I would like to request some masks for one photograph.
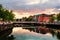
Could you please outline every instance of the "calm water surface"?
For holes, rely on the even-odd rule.
[[[54,35],[54,38],[50,33],[44,34],[36,33],[32,31],[30,32],[29,30],[23,29],[20,27],[15,27],[14,29],[13,27],[13,32],[12,33],[14,36],[15,38],[16,36],[15,40],[57,40],[57,39]]]

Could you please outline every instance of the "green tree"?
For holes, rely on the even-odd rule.
[[[58,14],[57,15],[57,21],[60,21],[60,13]]]
[[[14,19],[15,14],[14,16],[12,9],[11,11],[6,10],[6,16],[7,14],[6,19],[8,21],[13,21]]]
[[[50,21],[53,22],[54,22],[55,18],[54,16],[51,16]]]
[[[3,8],[1,4],[0,6],[0,19],[4,20],[3,21],[3,22],[7,21],[10,22],[8,21],[13,21],[15,14],[14,16],[13,12]]]
[[[34,21],[33,18],[29,17],[28,18],[27,17],[25,21]]]
[[[2,6],[0,3],[0,8],[1,10]]]
[[[25,21],[34,21],[34,19],[33,18],[29,16],[27,19],[27,17],[23,17],[22,20]]]
[[[27,17],[23,17],[22,20],[25,21],[26,21]]]

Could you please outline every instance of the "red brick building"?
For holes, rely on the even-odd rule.
[[[43,14],[41,14],[38,19],[39,22],[49,22],[50,20],[51,15]]]

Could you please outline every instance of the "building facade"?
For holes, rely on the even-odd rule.
[[[35,15],[35,21],[40,22],[50,22],[51,15],[43,14],[38,14],[40,15]]]
[[[50,22],[51,15],[43,14],[41,14],[38,19],[39,22]]]

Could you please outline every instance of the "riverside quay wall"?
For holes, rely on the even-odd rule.
[[[4,38],[10,35],[12,32],[13,27],[12,26],[8,24],[10,26],[4,25],[0,25],[0,39]]]

